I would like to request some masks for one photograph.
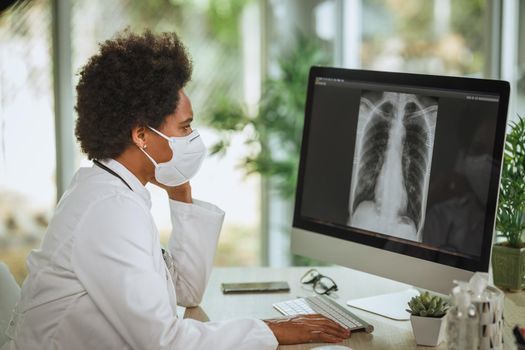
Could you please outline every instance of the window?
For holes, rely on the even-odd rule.
[[[33,1],[25,6],[10,9],[0,17],[0,260],[8,265],[18,282],[22,281],[26,274],[25,259],[30,250],[37,247],[44,232],[55,204],[56,191],[55,178],[55,146],[51,44],[51,13],[49,1]]]
[[[423,73],[441,75],[482,76],[485,62],[487,16],[486,15],[486,0],[475,0],[463,2],[447,0],[420,1],[416,0],[363,0],[361,6],[361,41],[360,59],[362,68],[379,70]]]

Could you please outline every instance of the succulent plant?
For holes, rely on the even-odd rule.
[[[441,317],[445,315],[448,308],[448,304],[444,299],[440,297],[435,295],[433,296],[428,293],[430,292],[424,292],[418,296],[412,298],[408,303],[409,309],[405,310],[414,316],[429,317],[433,317],[437,318]]]

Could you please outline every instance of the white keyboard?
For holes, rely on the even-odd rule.
[[[311,296],[313,297],[299,298],[273,304],[272,306],[284,315],[318,314],[320,314],[352,330],[363,330],[369,333],[373,332],[374,327],[361,319],[340,305],[336,302],[325,296]]]

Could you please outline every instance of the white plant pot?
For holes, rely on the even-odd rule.
[[[431,346],[437,346],[444,340],[445,330],[445,321],[446,317],[437,318],[431,317],[427,317],[413,316],[413,314],[410,318],[414,335],[418,345]]]

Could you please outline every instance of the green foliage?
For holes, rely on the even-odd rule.
[[[175,30],[180,34],[193,29],[187,29],[189,21],[196,20],[204,24],[207,35],[217,41],[224,47],[236,53],[239,51],[240,35],[241,31],[239,30],[241,14],[245,7],[251,0],[144,0],[129,2],[130,14],[132,18],[131,28],[137,30],[142,30],[145,24],[155,31]]]
[[[292,258],[292,265],[295,266],[327,266],[330,265],[323,261],[318,260],[303,256],[299,255],[293,255]]]
[[[448,304],[444,299],[436,295],[432,296],[428,292],[424,292],[418,296],[412,298],[408,303],[409,309],[405,310],[415,316],[428,317],[432,317],[439,318],[445,315],[448,308]]]
[[[228,99],[221,98],[217,106],[206,118],[207,123],[221,134],[221,140],[212,147],[212,154],[224,154],[229,146],[231,137],[236,133],[248,129],[252,131],[246,143],[250,150],[249,154],[242,162],[247,174],[256,173],[273,178],[276,182],[276,186],[285,199],[294,196],[303,125],[306,91],[310,66],[328,63],[328,59],[317,43],[305,38],[299,38],[295,49],[278,61],[281,75],[276,78],[268,78],[263,85],[263,91],[256,115],[251,116],[248,112],[246,107]]]
[[[250,0],[209,0],[209,7],[207,13],[211,31],[217,39],[224,45],[231,49],[236,49],[239,45],[240,38],[239,21],[240,16],[244,8]]]
[[[390,5],[390,10],[394,16],[396,21],[396,26],[403,38],[410,42],[410,41],[431,40],[433,35],[432,27],[433,19],[433,2],[428,1],[408,0],[403,2],[403,8],[396,7],[394,4]]]
[[[148,0],[144,1],[130,1],[126,7],[129,11],[130,20],[129,24],[131,29],[135,31],[143,31],[145,26],[154,31],[174,30],[174,27],[166,28],[162,25],[169,19],[170,24],[178,29],[178,25],[181,21],[182,9],[183,11],[182,4],[176,3],[166,0]]]
[[[525,246],[522,237],[525,227],[525,118],[518,116],[518,121],[511,123],[511,130],[507,136],[505,144],[503,165],[500,188],[496,227],[499,236],[505,238],[509,246],[517,248]]]
[[[483,52],[487,41],[485,35],[479,35],[485,32],[486,21],[480,21],[479,19],[484,17],[486,12],[488,12],[490,8],[486,0],[470,0],[466,2],[451,1],[452,12],[451,23],[452,30],[458,33],[461,33],[465,40],[473,52]]]

